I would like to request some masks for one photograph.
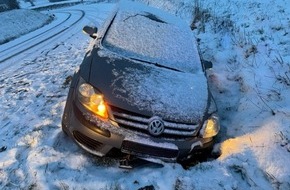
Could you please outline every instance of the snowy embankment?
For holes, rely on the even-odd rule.
[[[290,27],[289,23],[290,15],[289,1],[283,0],[266,2],[261,0],[257,0],[249,2],[241,1],[226,1],[213,1],[201,3],[199,12],[203,18],[195,23],[196,36],[200,39],[200,46],[204,57],[214,63],[214,68],[209,75],[211,84],[219,109],[219,113],[222,118],[223,132],[220,136],[221,146],[221,155],[216,162],[226,169],[225,172],[234,178],[227,184],[234,188],[246,189],[250,188],[265,189],[290,189],[290,168],[289,164],[290,152],[290,103],[289,99],[290,93],[290,43],[289,38]],[[213,169],[207,169],[209,172]],[[234,186],[235,181],[237,186]]]
[[[290,11],[289,0],[279,0],[267,2],[261,0],[247,1],[241,0],[209,0],[198,5],[199,9],[195,9],[200,17],[192,26],[200,44],[201,51],[204,58],[213,62],[214,68],[208,73],[212,90],[216,99],[221,118],[222,130],[218,140],[222,155],[216,160],[202,163],[185,170],[178,164],[171,163],[165,164],[162,168],[150,166],[136,168],[130,171],[118,169],[118,160],[110,158],[98,158],[84,152],[62,133],[60,128],[61,116],[67,95],[69,78],[77,68],[83,58],[88,41],[87,37],[80,33],[72,35],[73,37],[66,41],[56,42],[54,47],[41,53],[38,57],[28,58],[19,63],[14,63],[0,75],[0,148],[4,147],[0,153],[0,189],[138,189],[145,186],[152,189],[176,189],[180,190],[197,189],[290,189],[289,141],[290,137],[290,44],[289,37],[290,27],[289,23]],[[191,11],[195,10],[192,1],[164,1],[150,0],[150,4],[161,7],[168,11],[181,16],[191,22]],[[90,22],[94,19],[103,20],[114,5],[108,4],[98,4],[86,6],[75,6],[89,12]]]
[[[39,12],[31,10],[21,9],[15,9],[17,10],[13,10],[5,12],[0,13],[0,23],[2,23],[0,29],[0,44],[2,44],[14,39],[24,34],[28,33],[37,29],[52,21],[53,18],[51,16],[43,14]]]
[[[290,103],[289,99],[290,93],[290,27],[289,23],[290,17],[289,1],[283,0],[266,2],[262,0],[248,2],[240,0],[231,1],[227,0],[219,1],[214,0],[206,1],[197,1],[193,3],[189,1],[165,1],[161,3],[154,0],[140,0],[152,5],[163,8],[188,20],[189,24],[193,21],[192,27],[198,39],[203,57],[213,62],[214,67],[208,74],[212,90],[216,99],[222,121],[222,132],[219,137],[221,155],[216,161],[200,164],[190,169],[193,173],[182,178],[181,183],[188,189],[205,189],[209,188],[232,189],[290,189],[290,167],[288,163],[290,156]],[[195,13],[192,20],[189,16],[189,10]]]

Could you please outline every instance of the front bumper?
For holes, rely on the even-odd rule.
[[[162,138],[154,137],[119,127],[116,123],[109,121],[103,121],[97,117],[89,113],[81,104],[74,100],[74,90],[70,89],[68,98],[64,112],[62,123],[63,131],[74,139],[74,140],[80,147],[93,154],[99,156],[105,156],[111,149],[116,148],[121,150],[121,152],[137,156],[143,158],[155,158],[167,161],[173,161],[186,159],[191,157],[195,152],[199,152],[205,149],[212,147],[213,139],[211,138],[206,139],[194,137],[180,140],[176,139]]]

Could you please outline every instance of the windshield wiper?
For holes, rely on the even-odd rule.
[[[154,63],[152,62],[146,61],[139,59],[134,58],[130,58],[130,59],[138,61],[143,62],[154,65],[161,68],[165,68],[171,70],[184,73],[183,71],[177,69],[162,65],[158,63]]]

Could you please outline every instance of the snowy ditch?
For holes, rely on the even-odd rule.
[[[7,149],[0,153],[0,189],[138,189],[144,187],[157,189],[290,189],[290,167],[288,163],[290,154],[290,92],[289,67],[290,61],[289,20],[290,10],[289,1],[281,0],[266,2],[259,0],[247,2],[240,0],[231,1],[225,0],[219,1],[211,0],[201,4],[201,9],[210,13],[210,17],[204,18],[207,22],[196,22],[194,33],[198,39],[203,57],[213,62],[214,67],[208,74],[212,90],[216,99],[223,128],[218,140],[221,156],[216,160],[200,163],[185,171],[179,164],[169,163],[160,168],[150,166],[137,168],[129,171],[118,168],[118,160],[111,158],[98,158],[85,153],[68,138],[63,135],[60,128],[61,117],[68,89],[66,78],[72,75],[82,61],[88,42],[88,38],[79,33],[69,40],[61,43],[57,42],[55,48],[45,51],[36,57],[28,58],[2,71],[0,77],[0,144],[0,148],[6,145]],[[91,11],[90,16],[105,18],[104,11],[110,12],[114,4],[97,4],[88,6],[80,5],[82,9]],[[151,1],[151,5],[156,5],[158,1]],[[170,1],[166,1],[168,10]],[[179,1],[187,5],[188,1]],[[221,22],[225,18],[229,22]],[[232,23],[223,25],[217,23]]]

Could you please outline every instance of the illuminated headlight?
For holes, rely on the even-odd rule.
[[[202,137],[204,138],[208,138],[213,137],[217,135],[220,129],[219,119],[217,115],[215,114],[214,114],[204,122],[201,132]]]
[[[94,88],[94,87],[87,83],[81,83],[83,82],[81,78],[80,81],[80,83],[77,90],[78,92],[78,98],[82,105],[92,112],[98,116],[103,117],[101,118],[107,119],[108,117],[107,107],[104,101],[103,96],[103,95],[97,92]]]

